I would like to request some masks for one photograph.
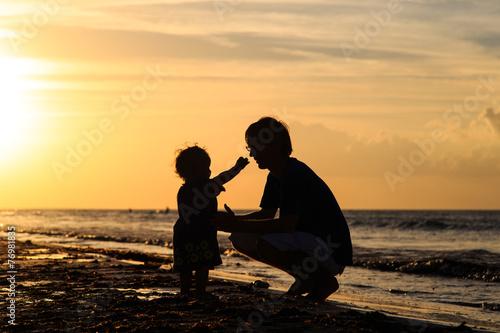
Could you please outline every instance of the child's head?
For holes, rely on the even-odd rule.
[[[211,160],[208,154],[205,149],[200,147],[196,145],[187,148],[178,150],[176,159],[175,164],[175,172],[186,182],[195,180],[202,177],[209,178],[211,173],[210,168]]]

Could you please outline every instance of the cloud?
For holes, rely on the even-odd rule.
[[[500,32],[482,32],[482,34],[470,37],[471,40],[476,43],[488,49],[496,49],[496,50],[500,49]]]
[[[487,108],[484,113],[483,116],[487,121],[490,126],[496,134],[500,136],[500,112],[496,113],[493,109],[494,108]]]
[[[280,49],[294,49],[306,52],[327,52],[315,46],[310,46],[302,43],[294,37],[286,38],[267,37],[244,33],[229,34],[225,36],[181,36],[155,32],[96,29],[73,27],[54,26],[46,28],[42,35],[23,46],[23,51],[27,54],[44,58],[59,59],[105,59],[109,60],[118,59],[155,59],[159,58],[213,60],[223,61],[228,60],[280,61],[295,61],[307,58],[306,55],[296,54],[284,54]],[[79,41],[70,47],[67,43],[68,38]]]
[[[450,150],[436,155],[435,158],[431,158],[429,167],[427,173],[432,170],[432,174],[449,177],[469,177],[473,178],[480,177],[497,177],[500,172],[500,146],[486,145],[473,147],[461,152],[456,151],[457,147],[450,147]]]
[[[416,147],[411,141],[403,137],[382,135],[369,139],[356,137],[344,131],[330,129],[321,124],[304,125],[299,122],[295,122],[291,126],[292,143],[294,147],[294,155],[303,160],[307,164],[311,162],[320,173],[330,176],[361,176],[376,177],[381,175],[397,161],[397,156],[412,150]]]
[[[344,53],[338,45],[343,42],[354,45],[357,33],[355,27],[364,30],[369,22],[376,23],[373,14],[387,9],[387,2],[360,1],[355,3],[344,0],[334,2],[320,1],[306,2],[288,1],[224,2],[233,8],[225,13],[225,17],[222,22],[212,2],[186,1],[163,3],[156,1],[110,1],[100,2],[92,0],[83,4],[71,4],[49,23],[54,29],[43,28],[44,44],[38,43],[38,52],[84,58],[127,57],[159,57],[179,59],[263,60],[278,61],[310,61],[316,59],[344,62]],[[390,23],[370,39],[370,44],[354,57],[359,60],[376,60],[394,67],[394,61],[406,62],[417,60],[440,62],[451,53],[462,54],[472,38],[476,43],[492,44],[499,32],[494,25],[476,23],[497,20],[493,10],[496,3],[486,0],[479,6],[468,1],[452,2],[448,1],[402,2],[403,12],[393,15]],[[68,38],[79,42],[62,51],[60,45],[67,45]],[[21,18],[16,21],[8,25],[15,30],[21,28]]]
[[[338,177],[346,176],[351,177],[383,177],[384,173],[388,171],[397,174],[402,159],[409,161],[416,161],[413,166],[415,170],[414,174],[445,177],[461,177],[459,178],[497,176],[500,172],[500,144],[496,141],[477,139],[467,136],[461,141],[451,140],[445,135],[441,141],[435,141],[430,133],[421,133],[416,137],[408,137],[384,134],[370,138],[360,138],[343,131],[330,129],[321,124],[306,125],[296,122],[290,126],[295,155],[323,175]],[[500,114],[495,114],[497,123],[500,119]]]

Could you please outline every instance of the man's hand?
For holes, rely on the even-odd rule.
[[[210,224],[215,227],[219,230],[224,231],[230,232],[231,231],[231,227],[237,220],[237,219],[233,211],[225,204],[224,205],[225,210],[226,208],[226,212],[217,212],[210,220]]]
[[[235,218],[235,214],[234,213],[227,205],[228,204],[224,204],[224,208],[226,209],[227,213],[231,215]]]

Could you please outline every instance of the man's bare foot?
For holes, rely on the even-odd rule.
[[[323,278],[319,279],[318,280],[314,287],[306,297],[307,299],[318,302],[321,302],[325,300],[333,293],[338,290],[339,286],[338,282],[336,278],[330,274],[329,274]]]
[[[305,294],[311,292],[313,289],[315,284],[315,280],[311,277],[305,280],[300,279],[296,277],[294,282],[289,289],[285,294],[287,295],[294,296]]]

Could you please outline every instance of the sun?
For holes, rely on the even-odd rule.
[[[30,82],[26,75],[29,70],[29,63],[20,59],[6,58],[0,57],[0,162],[10,158],[17,154],[21,154],[25,153],[26,144],[30,141],[32,128],[35,123],[36,114],[29,96]]]

